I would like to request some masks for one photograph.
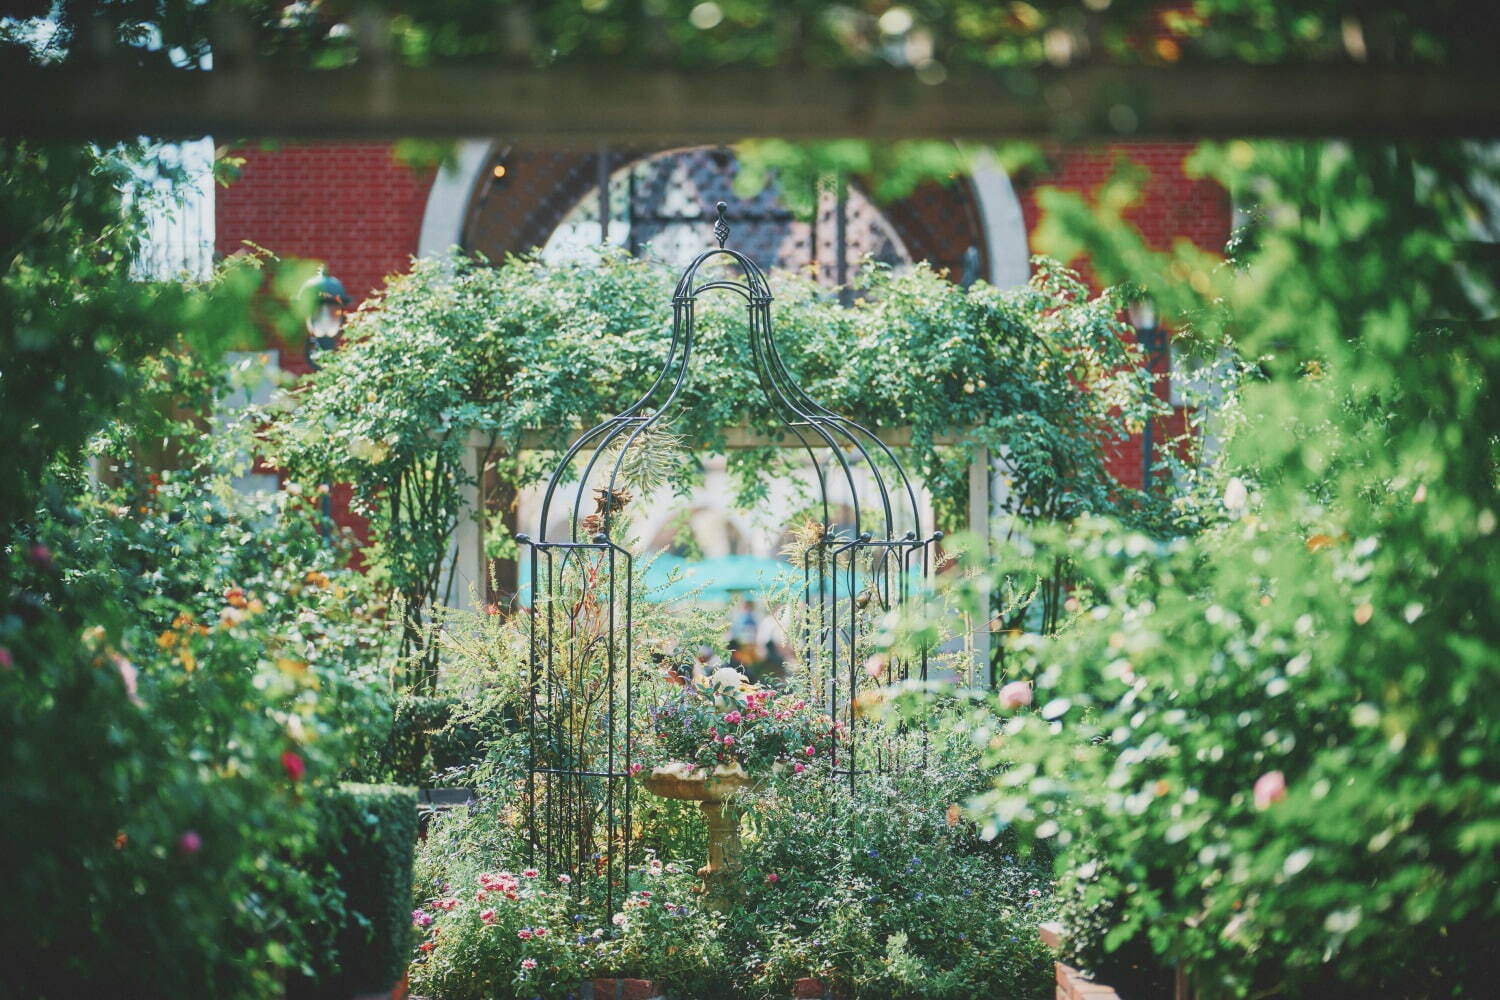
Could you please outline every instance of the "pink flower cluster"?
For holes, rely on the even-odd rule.
[[[483,873],[478,878],[480,888],[476,893],[476,901],[482,901],[486,895],[492,893],[499,894],[508,899],[514,900],[518,898],[520,884],[518,878],[510,873],[502,872],[497,874],[491,873]]]

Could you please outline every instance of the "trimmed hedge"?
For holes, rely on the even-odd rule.
[[[418,820],[415,790],[407,787],[345,783],[330,791],[322,801],[318,858],[330,868],[344,897],[344,919],[336,931],[331,955],[314,957],[315,976],[289,985],[288,997],[346,999],[364,993],[387,992],[401,976],[409,960],[413,944],[410,910],[413,860]]]

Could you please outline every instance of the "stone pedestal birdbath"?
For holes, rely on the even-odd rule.
[[[739,816],[726,808],[726,801],[755,782],[738,764],[720,766],[710,770],[679,763],[655,767],[641,782],[646,790],[660,797],[698,802],[708,831],[709,849],[708,861],[697,873],[702,880],[701,890],[706,907],[726,913],[736,894],[740,864]]]

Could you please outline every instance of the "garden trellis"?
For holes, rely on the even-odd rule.
[[[530,614],[527,815],[534,864],[559,874],[592,870],[605,875],[611,892],[624,882],[631,859],[632,808],[639,741],[646,731],[636,693],[639,674],[673,652],[637,648],[634,632],[638,554],[616,540],[631,498],[623,475],[633,451],[650,448],[652,435],[667,427],[692,370],[697,297],[708,291],[726,291],[744,298],[751,357],[760,387],[782,420],[786,435],[812,459],[821,522],[807,526],[809,539],[802,556],[799,612],[787,636],[799,655],[795,668],[844,734],[828,766],[830,779],[852,789],[861,775],[895,768],[904,749],[862,722],[858,708],[862,689],[927,677],[927,651],[876,661],[880,672],[865,669],[871,630],[903,603],[932,571],[932,548],[942,532],[923,530],[916,490],[892,449],[873,431],[822,406],[805,393],[782,361],[774,338],[769,283],[757,263],[725,246],[730,232],[722,201],[713,230],[719,246],[701,252],[683,271],[672,296],[672,335],[661,370],[637,402],[578,436],[559,460],[543,494],[538,536],[518,535],[528,555],[533,592]],[[830,487],[846,486],[853,525],[835,525]],[[566,530],[552,529],[554,504],[567,507]]]

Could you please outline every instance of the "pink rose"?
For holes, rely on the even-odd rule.
[[[779,878],[778,873],[772,872],[767,874],[766,878],[766,882],[773,885],[779,883]]]
[[[725,735],[722,740],[723,745],[727,747],[734,745],[736,741],[734,736],[730,735]]]
[[[742,714],[736,710],[725,714],[723,718],[725,723],[733,725],[734,724],[738,724],[742,719]]]
[[[800,762],[795,763],[793,768],[794,774],[799,774],[806,770],[806,766]]]
[[[14,659],[12,654],[8,648],[0,646],[0,669],[9,670],[13,668],[14,664]]]
[[[293,782],[299,782],[305,774],[306,766],[304,761],[295,751],[287,750],[281,754],[281,764],[289,779]]]
[[[202,838],[195,830],[187,830],[180,835],[177,844],[178,853],[185,857],[196,855],[202,849]]]
[[[53,564],[53,558],[49,549],[44,545],[38,543],[29,547],[26,554],[27,560],[37,569],[46,571],[51,569]]]
[[[642,764],[635,762],[629,766],[629,773],[632,775],[638,774],[642,769]]]
[[[815,756],[816,752],[814,747],[810,745],[805,747],[804,752],[806,756],[810,758]]]
[[[1031,704],[1033,700],[1032,688],[1029,681],[1019,680],[1004,685],[999,692],[999,701],[1002,708],[1006,710],[1014,710]]]
[[[1279,769],[1264,774],[1257,779],[1253,788],[1253,797],[1256,808],[1260,810],[1268,809],[1272,804],[1282,801],[1286,796],[1286,783],[1284,774]]]

